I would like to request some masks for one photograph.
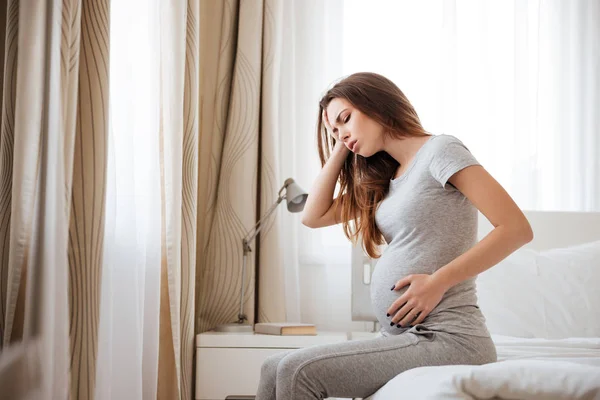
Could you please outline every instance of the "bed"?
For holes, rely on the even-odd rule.
[[[558,212],[525,212],[534,230],[534,240],[477,277],[478,302],[497,348],[498,362],[479,366],[464,365],[423,367],[411,369],[398,375],[372,395],[367,400],[418,399],[600,399],[600,213]],[[369,260],[358,246],[352,249],[352,318],[356,321],[377,321],[370,308],[369,293],[370,276],[377,260]],[[479,224],[479,238],[485,236],[493,227],[480,213]]]

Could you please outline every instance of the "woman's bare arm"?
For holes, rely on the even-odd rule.
[[[336,211],[333,206],[334,201],[333,197],[337,180],[350,150],[344,144],[333,131],[328,121],[326,112],[324,110],[323,115],[323,122],[328,133],[336,139],[335,145],[330,157],[325,164],[318,175],[309,193],[303,212],[301,222],[306,226],[313,228],[323,227],[333,225],[341,222],[341,207],[338,207]]]
[[[335,146],[330,158],[327,161],[318,175],[310,191],[304,208],[301,222],[306,226],[313,228],[318,228],[333,225],[341,222],[341,206],[335,210],[333,204],[333,196],[335,188],[339,175],[349,151],[342,142],[338,141]]]

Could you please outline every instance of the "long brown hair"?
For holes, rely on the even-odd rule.
[[[376,73],[363,72],[353,74],[337,82],[320,100],[317,129],[317,139],[319,155],[322,166],[324,166],[336,142],[327,132],[322,119],[323,111],[334,98],[341,98],[346,100],[363,113],[383,126],[386,137],[397,138],[412,136],[424,136],[429,134],[423,128],[415,110],[402,91],[390,80]],[[363,249],[371,258],[379,258],[378,246],[384,244],[384,239],[375,222],[375,210],[389,190],[389,183],[400,164],[386,152],[381,151],[369,157],[364,157],[350,152],[340,172],[339,178],[340,194],[334,203],[334,207],[342,207],[341,212],[344,233],[355,245],[359,236],[361,236]],[[341,201],[344,193],[346,201]]]

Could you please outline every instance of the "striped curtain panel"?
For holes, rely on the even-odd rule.
[[[282,204],[251,247],[253,251],[248,258],[248,270],[245,281],[241,281],[242,255],[242,238],[277,198],[277,193],[285,179],[279,172],[279,137],[283,134],[278,129],[278,100],[280,84],[281,52],[282,4],[281,0],[243,1],[201,1],[201,21],[200,48],[201,52],[200,119],[200,131],[197,268],[197,333],[212,329],[218,324],[236,321],[239,310],[240,285],[244,285],[244,311],[250,323],[272,321],[286,321],[282,261],[282,246],[278,214],[286,211]],[[260,258],[257,276],[253,274],[256,258]],[[259,300],[254,294],[258,278]]]
[[[194,334],[237,319],[239,285],[246,285],[245,309],[250,321],[285,321],[279,217],[273,217],[253,246],[250,268],[259,260],[258,276],[248,274],[245,282],[240,282],[242,259],[241,239],[274,201],[284,179],[278,168],[279,141],[277,103],[279,91],[281,0],[247,1],[149,0],[114,3],[109,0],[10,0],[0,12],[2,82],[0,146],[0,391],[21,368],[39,372],[10,388],[33,389],[42,398],[102,399],[123,398],[194,399]],[[147,114],[139,114],[135,104],[143,95],[112,83],[133,78],[122,61],[133,46],[147,49],[148,64],[140,67],[150,86]],[[7,354],[20,347],[42,353],[25,354],[19,368],[4,368]],[[118,30],[136,18],[152,27],[135,38]],[[145,166],[151,166],[157,173],[143,175]],[[263,287],[257,300],[254,287]]]
[[[116,200],[108,197],[109,161],[117,149],[110,143],[111,63],[111,41],[127,39],[111,37],[111,0],[65,0],[58,2],[10,0],[0,13],[2,40],[2,123],[0,137],[0,348],[0,391],[7,385],[16,398],[29,386],[35,393],[32,398],[72,399],[127,398],[193,399],[193,372],[195,296],[198,130],[198,12],[199,2],[181,1],[175,4],[160,2],[161,30],[156,46],[160,48],[159,91],[160,116],[157,121],[156,147],[161,149],[155,161],[160,167],[161,247],[159,260],[154,267],[161,275],[160,291],[148,295],[156,297],[156,314],[160,320],[155,335],[159,339],[153,368],[149,367],[152,356],[143,355],[138,371],[118,371],[111,365],[108,376],[138,379],[131,386],[142,390],[121,386],[110,379],[101,383],[112,387],[98,388],[96,384],[100,358],[99,349],[115,349],[119,344],[99,343],[99,330],[119,331],[119,320],[100,321],[102,282],[107,272],[129,267],[124,259],[111,258],[107,261],[102,256],[116,252],[105,248],[107,204]],[[42,364],[3,369],[8,355],[22,343],[43,353],[33,355]],[[40,374],[41,381],[34,374],[18,385],[10,383],[11,378],[30,368]],[[43,295],[32,290],[31,276],[43,284]],[[43,314],[42,320],[31,324],[33,314]],[[147,381],[148,371],[154,370],[154,381]],[[30,363],[32,354],[24,354],[23,359]],[[36,303],[45,313],[35,312]]]
[[[161,14],[166,21],[161,34],[161,75],[160,127],[159,134],[160,146],[162,245],[160,299],[160,327],[158,369],[158,399],[193,399],[193,379],[195,295],[196,263],[198,174],[198,158],[199,22],[199,2],[190,0],[179,4],[161,1]]]
[[[4,48],[0,176],[1,182],[0,274],[0,291],[2,295],[0,327],[3,349],[19,341],[31,342],[38,335],[42,337],[40,398],[90,398],[94,385],[99,307],[98,286],[102,263],[105,178],[108,124],[109,0],[48,2],[11,0],[7,3]],[[31,320],[31,314],[37,313],[36,306],[47,308],[46,301],[52,301],[51,314],[36,322]],[[38,278],[42,281],[42,292],[32,290]],[[39,330],[32,326],[43,323]]]

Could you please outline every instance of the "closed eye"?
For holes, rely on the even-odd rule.
[[[343,123],[345,124],[349,122],[351,113],[344,119]],[[333,132],[336,133],[338,132],[338,129],[337,128],[333,128]]]

